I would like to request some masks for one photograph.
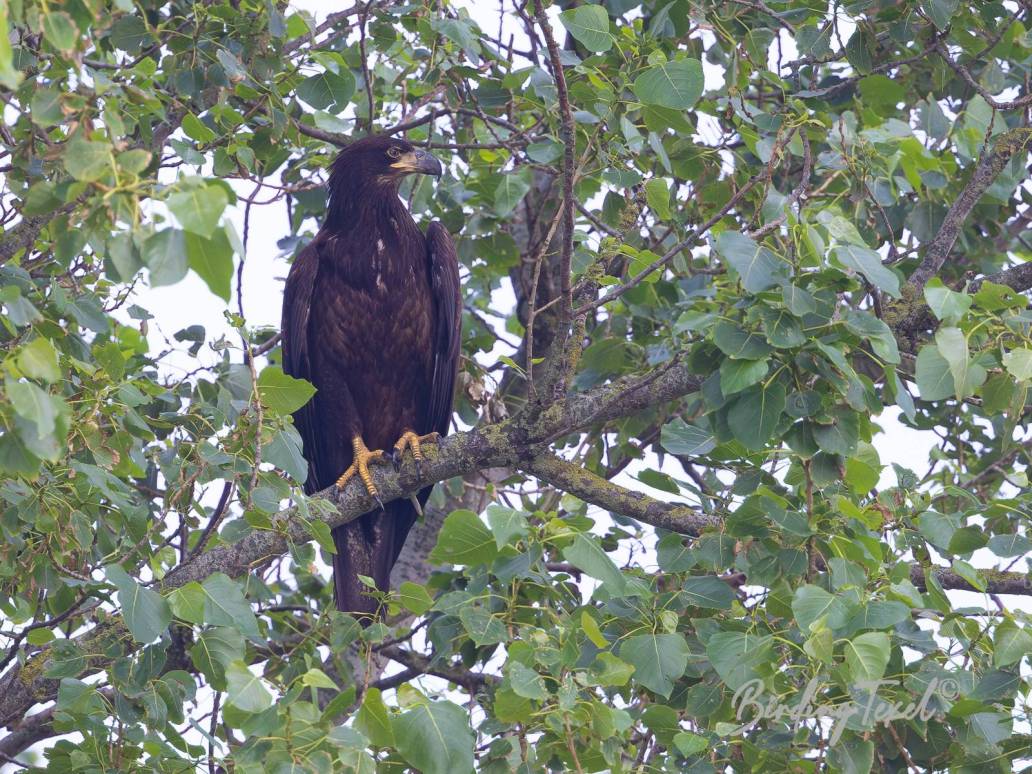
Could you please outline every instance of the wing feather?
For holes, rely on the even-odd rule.
[[[434,304],[434,322],[432,343],[434,355],[434,363],[428,415],[431,429],[443,435],[447,433],[451,419],[455,384],[459,363],[461,320],[461,293],[456,249],[449,233],[439,221],[433,221],[429,226],[426,237],[431,286]]]
[[[313,381],[308,336],[308,327],[313,293],[319,270],[319,250],[314,241],[304,248],[295,260],[288,274],[285,287],[281,328],[282,336],[283,369],[285,373],[295,378]],[[319,450],[320,446],[317,430],[319,426],[315,416],[314,398],[293,415],[294,423],[303,441],[309,468],[305,488],[306,493],[311,494],[329,485],[325,482],[331,473],[321,469]]]

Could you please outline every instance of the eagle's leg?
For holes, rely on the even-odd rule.
[[[377,490],[373,482],[368,466],[373,462],[383,462],[386,455],[382,450],[369,451],[360,435],[356,435],[352,440],[353,454],[353,461],[350,467],[342,473],[336,482],[337,489],[342,489],[356,474],[361,479],[367,491],[380,505],[382,510],[383,505],[379,498]]]
[[[437,442],[440,438],[439,433],[433,432],[421,436],[410,430],[406,430],[401,436],[395,445],[392,457],[395,468],[400,468],[403,454],[407,448],[411,449],[413,458],[416,463],[418,476],[422,477],[422,463],[424,459],[421,444],[425,442]]]

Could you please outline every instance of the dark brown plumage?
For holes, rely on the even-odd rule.
[[[441,164],[431,155],[400,139],[376,136],[357,141],[341,152],[331,168],[327,214],[319,233],[296,259],[287,278],[282,321],[284,371],[317,387],[314,398],[294,416],[309,467],[305,490],[310,494],[332,485],[346,472],[373,485],[353,461],[382,462],[404,434],[447,433],[459,354],[460,312],[459,278],[455,248],[443,225],[432,221],[424,236],[397,195],[400,182],[409,173],[441,174]],[[333,530],[335,601],[340,610],[361,614],[368,622],[377,605],[357,576],[370,576],[381,590],[389,588],[389,575],[418,512],[410,501],[400,499]],[[418,493],[421,505],[429,497],[431,486]],[[393,455],[397,461],[409,442]],[[378,458],[375,449],[389,452]]]

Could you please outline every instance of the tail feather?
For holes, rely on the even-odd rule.
[[[375,620],[379,605],[378,601],[370,594],[372,590],[357,577],[362,575],[372,578],[380,591],[389,591],[391,571],[403,546],[408,533],[417,518],[416,509],[409,500],[398,500],[387,504],[383,510],[378,509],[365,514],[357,519],[334,529],[332,533],[337,553],[333,556],[333,569],[335,601],[338,610],[355,615],[365,626]],[[426,499],[420,491],[420,501]]]

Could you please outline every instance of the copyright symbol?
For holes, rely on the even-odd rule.
[[[949,701],[952,701],[958,697],[960,693],[957,681],[951,678],[946,678],[938,683],[937,692],[940,697]]]

